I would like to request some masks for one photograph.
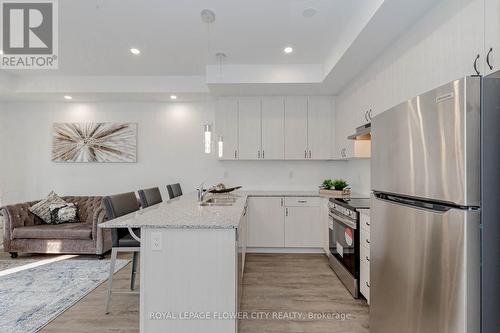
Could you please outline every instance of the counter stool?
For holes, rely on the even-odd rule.
[[[133,291],[112,292],[115,293],[129,293],[138,294],[138,292],[134,292],[135,286],[135,280],[137,269],[137,263],[140,250],[140,229],[133,230],[130,228],[116,228],[111,229],[112,237],[112,250],[106,302],[105,307],[105,313],[108,315],[111,301],[113,277],[117,255],[118,252],[133,252],[131,280],[130,289]],[[111,196],[107,196],[103,198],[103,204],[107,214],[108,219],[112,220],[125,215],[138,211],[140,207],[134,192],[130,192]]]
[[[183,193],[181,187],[179,183],[175,183],[177,184],[173,184],[167,185],[167,188],[170,199],[172,199],[181,196]]]
[[[146,208],[160,203],[162,202],[162,197],[160,191],[158,187],[153,187],[155,188],[146,189],[142,189],[138,191],[139,196],[142,208]]]

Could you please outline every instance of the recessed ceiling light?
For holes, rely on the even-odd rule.
[[[283,51],[287,54],[289,54],[293,52],[293,48],[289,46],[287,47],[285,47]]]
[[[316,9],[312,8],[309,8],[305,9],[302,13],[303,17],[308,18],[313,17],[316,13],[317,12]]]
[[[141,52],[139,49],[135,48],[131,48],[130,51],[133,55],[139,55]]]
[[[172,95],[171,94],[170,99],[175,100],[177,99],[177,96],[176,95]]]
[[[72,96],[68,95],[66,95],[65,94],[64,99],[68,100],[72,100]]]

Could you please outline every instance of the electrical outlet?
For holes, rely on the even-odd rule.
[[[151,235],[151,245],[152,251],[161,251],[162,249],[162,236],[161,232],[153,232]]]

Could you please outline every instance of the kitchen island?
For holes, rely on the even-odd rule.
[[[247,198],[251,196],[268,197],[284,196],[291,197],[318,197],[318,191],[258,191],[250,192],[238,191],[233,194],[219,195],[213,197],[207,196],[205,206],[200,206],[195,192],[180,197],[101,224],[100,228],[141,228],[140,297],[140,328],[142,333],[173,332],[180,333],[187,332],[224,333],[237,331],[238,319],[235,315],[238,313],[245,259],[247,232]]]

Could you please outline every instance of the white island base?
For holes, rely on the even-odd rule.
[[[141,256],[140,333],[163,333],[167,332],[184,333],[191,332],[218,333],[236,333],[238,321],[234,317],[238,310],[238,290],[240,271],[238,267],[242,264],[241,255],[238,256],[237,229],[188,229],[142,228]]]

